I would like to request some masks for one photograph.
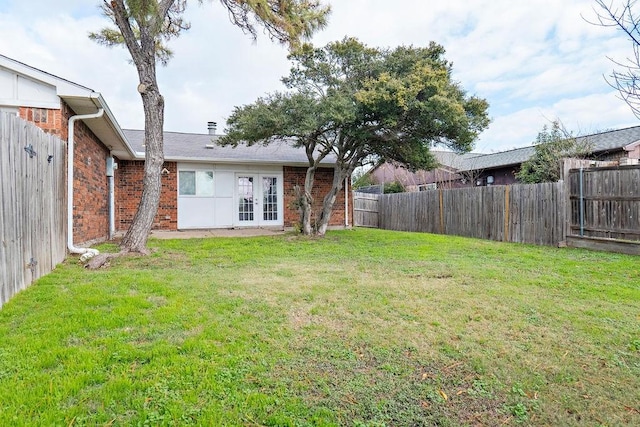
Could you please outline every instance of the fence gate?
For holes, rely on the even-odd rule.
[[[65,153],[65,144],[56,137],[45,133],[35,126],[7,113],[0,113],[0,307],[16,293],[26,287],[39,277],[50,272],[66,256],[66,203],[64,179]]]
[[[364,193],[358,192],[353,192],[354,212],[354,225],[356,226],[378,228],[379,224],[378,213],[378,200],[380,196],[379,194]]]
[[[640,166],[624,166],[622,167],[607,167],[576,169],[570,169],[569,174],[570,222],[568,231],[567,242],[572,246],[615,251],[634,254],[640,254]]]

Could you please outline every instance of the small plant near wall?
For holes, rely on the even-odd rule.
[[[395,182],[385,183],[384,186],[384,194],[395,193],[401,193],[405,192],[405,189],[402,183],[398,181],[393,181]]]

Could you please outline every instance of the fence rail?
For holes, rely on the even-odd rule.
[[[16,293],[25,288],[39,277],[50,272],[66,256],[66,228],[65,224],[66,204],[64,180],[65,146],[61,139],[45,133],[33,125],[7,113],[0,113],[0,307]]]

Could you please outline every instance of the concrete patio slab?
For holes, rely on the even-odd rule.
[[[153,230],[150,235],[151,238],[166,239],[183,239],[198,238],[221,237],[247,237],[283,235],[287,231],[280,229],[256,228],[237,228],[235,229],[217,229],[195,230],[185,230],[171,231]]]

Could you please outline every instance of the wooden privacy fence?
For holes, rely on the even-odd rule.
[[[357,226],[377,228],[379,226],[378,221],[378,200],[379,194],[357,192],[353,192],[354,214],[354,225]]]
[[[568,233],[568,242],[573,246],[589,247],[596,249],[608,249],[623,252],[640,254],[640,166],[625,166],[623,167],[605,167],[570,170],[568,180],[570,205],[570,223]]]
[[[39,277],[50,272],[57,264],[64,260],[66,253],[66,225],[65,171],[65,144],[56,137],[45,133],[35,126],[7,113],[0,113],[0,307],[19,291],[25,288]]]
[[[403,231],[414,231],[463,236],[502,241],[548,245],[555,245],[564,240],[565,208],[566,198],[563,183],[547,183],[543,184],[503,186],[494,186],[380,195],[378,200],[379,220],[379,228]]]

